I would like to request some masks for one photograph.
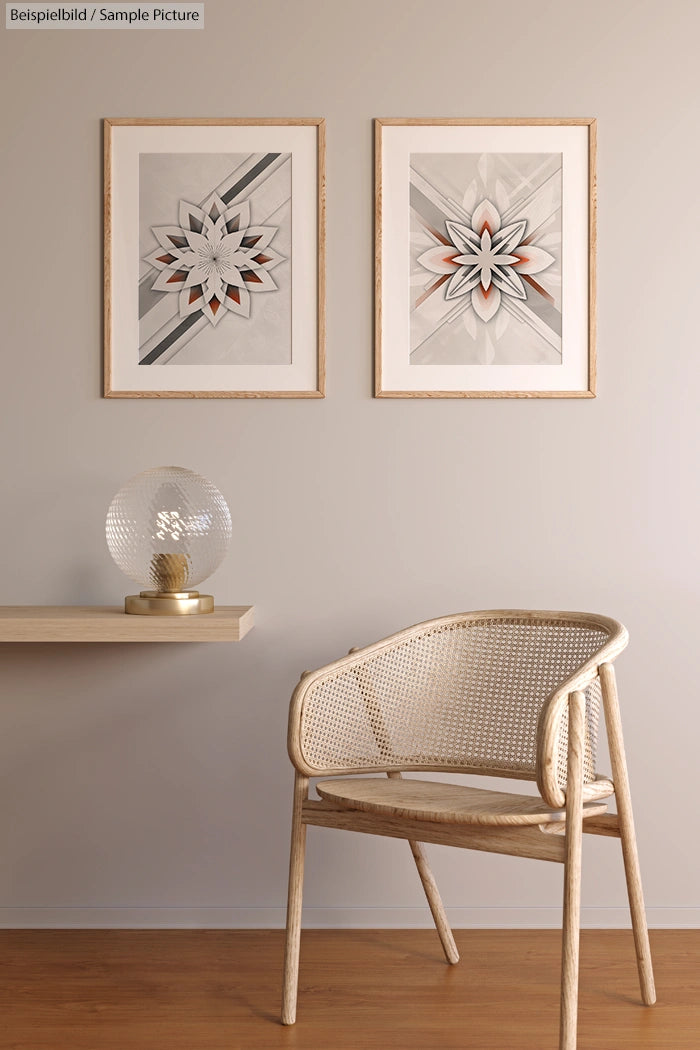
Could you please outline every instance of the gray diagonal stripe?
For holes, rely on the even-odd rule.
[[[228,204],[248,185],[263,171],[273,163],[280,155],[279,153],[268,153],[255,165],[236,183],[222,196],[223,203]]]
[[[186,318],[172,331],[153,349],[145,356],[143,360],[139,361],[139,365],[152,365],[168,348],[173,343],[183,335],[195,324],[199,317],[198,313],[193,313]]]

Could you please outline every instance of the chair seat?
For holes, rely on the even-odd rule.
[[[565,810],[549,808],[540,797],[496,791],[422,779],[394,779],[371,777],[344,779],[331,779],[319,781],[316,786],[320,797],[344,808],[396,817],[443,823],[500,826],[507,825],[535,825],[565,821]],[[583,816],[596,816],[606,812],[607,806],[602,802],[594,802],[583,805]]]

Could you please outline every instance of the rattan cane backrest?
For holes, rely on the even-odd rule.
[[[549,732],[552,774],[561,789],[566,783],[567,724],[564,705],[555,703],[563,686],[585,690],[586,700],[585,782],[594,780],[600,694],[596,658],[609,656],[615,638],[618,650],[625,645],[626,633],[616,621],[581,614],[512,611],[447,617],[415,626],[302,678],[294,696],[290,716],[290,755],[300,771],[310,775],[393,770],[450,770],[537,779],[539,744],[548,712],[558,720],[555,733]]]

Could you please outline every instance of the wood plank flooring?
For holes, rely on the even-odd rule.
[[[453,968],[445,963],[435,931],[303,931],[298,1024],[284,1029],[279,1023],[283,934],[279,931],[32,931],[0,931],[0,1049],[8,1050],[389,1050],[557,1050],[560,934],[556,931],[455,930],[462,961]],[[651,931],[659,1001],[655,1007],[641,1007],[631,932],[587,930],[582,935],[579,1050],[698,1050],[700,1046],[700,930]]]

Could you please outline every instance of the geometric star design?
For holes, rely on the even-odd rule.
[[[475,314],[487,323],[498,314],[503,296],[521,300],[527,299],[527,292],[520,274],[529,275],[543,271],[555,261],[553,256],[528,241],[526,237],[527,221],[523,219],[503,226],[499,211],[491,201],[483,198],[472,213],[470,224],[449,220],[444,221],[449,239],[420,255],[416,261],[430,272],[442,275],[442,279],[433,288],[445,283],[444,300],[455,300],[469,294]]]
[[[247,200],[228,207],[215,192],[201,208],[184,200],[179,204],[179,226],[151,227],[160,246],[145,257],[145,261],[160,271],[152,286],[154,291],[179,293],[179,317],[184,318],[200,310],[214,327],[228,311],[246,318],[250,316],[251,302],[250,293],[276,291],[277,286],[269,271],[283,261],[283,257],[269,247],[279,227],[250,225],[250,204]]]

